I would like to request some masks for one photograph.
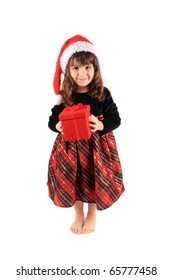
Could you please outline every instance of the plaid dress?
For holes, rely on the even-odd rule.
[[[50,157],[48,167],[48,180],[47,184],[48,186],[49,196],[53,201],[55,205],[62,207],[72,207],[76,201],[80,201],[88,203],[95,203],[98,210],[102,210],[111,206],[121,195],[124,191],[122,172],[121,165],[118,154],[115,138],[112,132],[101,135],[97,132],[96,132],[91,135],[90,140],[84,140],[65,142],[61,134],[57,135]]]

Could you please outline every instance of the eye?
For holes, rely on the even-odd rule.
[[[86,67],[85,67],[87,70],[92,68],[91,65],[86,65]]]
[[[73,66],[72,69],[74,70],[78,70],[80,68],[77,66]]]

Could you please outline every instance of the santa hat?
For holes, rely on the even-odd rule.
[[[72,56],[75,53],[84,51],[86,52],[90,52],[97,56],[97,52],[95,47],[89,40],[84,37],[80,35],[76,35],[66,41],[63,45],[60,51],[56,65],[56,69],[53,84],[54,90],[57,95],[60,93],[61,83],[61,78],[62,74],[64,74],[69,60]]]

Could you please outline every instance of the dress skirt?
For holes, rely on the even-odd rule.
[[[48,166],[48,183],[47,181],[49,197],[53,200],[54,204],[60,207],[72,207],[76,201],[80,201],[88,203],[95,203],[98,210],[102,210],[111,206],[121,195],[124,191],[123,179],[121,165],[117,149],[115,138],[112,132],[102,135],[96,132],[91,135],[90,140],[84,140],[65,142],[62,135],[58,134],[53,146]]]

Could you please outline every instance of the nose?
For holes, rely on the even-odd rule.
[[[86,73],[85,67],[81,66],[79,69],[79,73],[78,71],[79,76],[84,76]]]

